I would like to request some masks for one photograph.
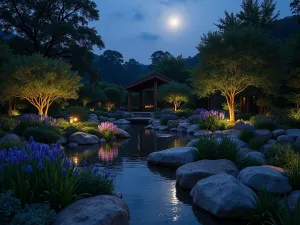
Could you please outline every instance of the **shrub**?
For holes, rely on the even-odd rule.
[[[238,156],[237,159],[236,163],[237,167],[241,170],[247,167],[254,166],[260,166],[264,164],[264,162],[263,161],[252,157],[244,156]]]
[[[111,140],[116,133],[117,131],[117,126],[110,122],[103,122],[98,126],[98,130],[100,133],[101,137],[102,137],[107,141]]]
[[[254,137],[250,139],[248,144],[249,148],[253,149],[254,150],[259,150],[264,143],[264,142],[261,138],[255,137]]]
[[[211,116],[203,118],[200,118],[202,117],[198,115],[194,115],[189,118],[189,121],[200,125],[201,129],[206,129],[212,131],[229,129],[233,127],[234,125],[228,121],[219,119],[219,117],[215,116]]]
[[[239,134],[238,136],[238,140],[239,139],[247,143],[252,139],[255,137],[254,132],[252,130],[246,129],[242,129]]]
[[[74,107],[70,107],[66,109],[67,112],[69,117],[77,117],[80,122],[87,121],[89,116],[89,111],[85,108],[81,106],[72,106]]]
[[[80,131],[79,127],[75,126],[71,125],[73,126],[70,126],[63,130],[64,134],[64,136],[68,137],[74,133],[79,132]]]
[[[292,211],[289,206],[288,199],[289,198],[285,197],[284,202],[284,206],[282,210],[277,210],[277,212],[275,215],[271,213],[268,213],[270,217],[270,225],[299,225],[300,223],[300,199],[298,199],[296,208]]]
[[[175,113],[176,116],[180,118],[183,117],[187,118],[187,117],[191,116],[192,112],[190,109],[186,109],[184,110],[177,110]]]
[[[173,114],[163,114],[160,119],[160,124],[163,125],[167,125],[167,124],[169,120],[173,120],[177,119],[177,116]]]
[[[105,117],[109,117],[109,114],[107,112],[99,110],[94,110],[96,111],[91,112],[97,115],[99,117],[100,116]]]
[[[10,190],[5,193],[1,193],[0,196],[0,224],[7,225],[11,223],[9,222],[13,219],[14,215],[18,213],[21,209],[21,201],[15,197],[13,195],[13,191]]]
[[[31,114],[23,114],[19,117],[19,121],[42,121],[42,122],[47,124],[51,123],[55,123],[56,121],[57,120],[49,116],[42,115],[30,113]]]
[[[207,136],[203,136],[199,137],[199,141],[198,142],[195,146],[198,150],[198,159],[200,160],[204,159],[208,159],[212,160],[217,159],[217,151],[218,145],[216,137],[211,135],[205,135]]]
[[[7,149],[12,148],[16,146],[16,147],[21,148],[25,145],[24,144],[22,141],[6,141],[4,142],[0,142],[0,149]]]
[[[14,118],[4,117],[6,116],[1,116],[0,119],[0,128],[5,131],[9,131],[13,129],[14,128],[16,124],[16,120]]]
[[[21,136],[23,136],[23,132],[28,128],[33,127],[42,127],[43,125],[43,123],[41,121],[37,120],[23,120],[25,121],[20,121],[16,126],[14,130],[15,133]]]
[[[95,135],[99,137],[101,136],[97,128],[91,127],[84,127],[80,130],[83,132],[87,133],[88,134]]]
[[[156,112],[152,113],[152,116],[156,119],[160,119],[160,118],[162,114],[160,111],[154,111]]]
[[[259,192],[258,191],[258,195],[254,197],[253,203],[255,206],[254,210],[250,213],[251,214],[246,215],[244,219],[247,220],[249,225],[252,224],[254,225],[259,224],[265,224],[271,222],[271,218],[269,217],[276,215],[279,209],[279,201],[280,195],[278,195],[264,190]]]
[[[78,192],[84,194],[84,193],[88,193],[92,196],[100,195],[105,194],[112,194],[112,193],[114,189],[114,177],[108,172],[101,173],[97,168],[93,169],[90,169],[90,172],[84,172],[80,173],[79,178],[79,183]]]
[[[30,205],[26,205],[23,210],[22,210],[15,216],[10,224],[11,225],[51,225],[55,215],[55,211],[50,209],[49,204],[32,204]]]
[[[5,133],[0,127],[0,138],[2,138],[5,134]]]
[[[289,182],[293,188],[293,189],[298,190],[300,189],[300,158],[298,157],[293,160],[294,161],[289,162],[287,166],[285,168],[285,173],[289,181]]]
[[[237,144],[233,141],[232,140],[231,138],[224,136],[218,144],[218,158],[228,159],[229,160],[233,162],[236,162],[237,158],[238,150]]]
[[[42,143],[49,144],[56,143],[61,138],[60,134],[56,130],[52,128],[40,127],[29,127],[24,131],[23,135],[26,140],[28,140],[31,138],[29,137],[34,137],[35,140]]]
[[[255,130],[256,129],[267,129],[271,131],[276,130],[277,128],[277,126],[273,121],[268,119],[263,119],[265,120],[259,120],[254,123]]]
[[[297,153],[296,154],[291,144],[281,143],[276,143],[278,144],[273,144],[273,145],[269,147],[265,153],[265,156],[269,164],[281,167],[285,167],[286,166],[295,159],[299,157]]]

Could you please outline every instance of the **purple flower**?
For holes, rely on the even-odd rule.
[[[63,173],[61,174],[66,174],[66,170],[65,167],[63,167],[61,172]]]
[[[26,171],[27,173],[31,173],[32,172],[32,168],[31,165],[28,165]]]
[[[69,168],[71,164],[71,163],[70,159],[66,159],[64,163],[67,169],[68,168]]]
[[[40,171],[43,167],[43,166],[42,162],[39,162],[38,164],[38,168]]]
[[[76,168],[75,175],[76,177],[79,176],[79,172]]]
[[[29,142],[30,144],[34,142],[32,141],[34,141],[32,136],[30,136]]]

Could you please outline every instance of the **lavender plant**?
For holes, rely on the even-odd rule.
[[[117,131],[117,126],[110,122],[103,122],[98,126],[98,130],[100,133],[101,137],[102,137],[107,141],[111,140],[116,133]]]

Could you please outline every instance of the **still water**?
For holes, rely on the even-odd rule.
[[[116,176],[115,181],[115,188],[117,192],[122,192],[124,201],[129,205],[131,217],[130,225],[158,225],[173,224],[192,225],[196,224],[209,225],[237,225],[242,223],[235,223],[228,221],[217,220],[212,216],[206,212],[194,206],[188,191],[184,191],[176,186],[175,174],[175,170],[148,165],[146,160],[148,155],[152,152],[179,146],[184,146],[193,138],[183,134],[172,133],[172,137],[169,132],[163,132],[144,130],[144,125],[133,125],[123,128],[127,130],[132,137],[128,140],[116,141],[112,143],[92,146],[80,146],[67,154],[72,155],[73,159],[79,163],[85,160],[102,168],[108,170]]]

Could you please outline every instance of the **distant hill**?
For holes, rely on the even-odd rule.
[[[273,27],[270,31],[270,33],[273,37],[281,39],[282,41],[286,41],[289,39],[299,31],[300,31],[300,24],[298,23],[299,19],[299,17],[297,16],[292,16],[290,17],[286,17],[277,21],[276,22],[274,28]]]

